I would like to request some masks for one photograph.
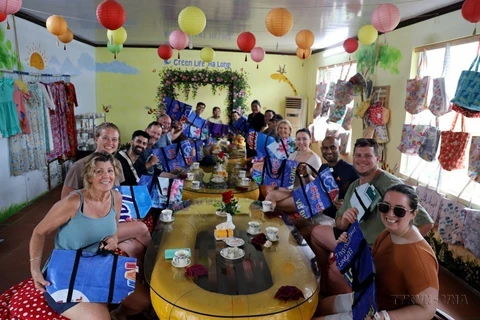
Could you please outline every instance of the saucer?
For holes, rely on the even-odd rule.
[[[233,260],[242,258],[245,254],[245,251],[239,248],[237,248],[238,250],[236,255],[232,258],[228,257],[228,250],[232,248],[229,247],[227,248],[225,248],[220,251],[220,255],[224,258],[229,260]]]
[[[279,240],[279,236],[277,235],[276,239],[273,239],[273,240],[268,237],[268,234],[267,236],[267,240],[271,241],[272,242],[277,242]]]
[[[227,245],[233,247],[238,247],[244,245],[244,243],[245,243],[243,239],[239,238],[231,237],[233,238],[228,238],[224,240]]]
[[[247,231],[247,234],[253,235],[257,235],[263,232],[261,230],[255,233],[249,232],[251,231],[247,229],[246,233]]]
[[[212,179],[211,182],[216,183],[223,183],[226,181],[223,179]]]
[[[191,264],[191,262],[190,258],[187,258],[187,263],[184,265],[177,265],[176,262],[175,264],[173,259],[172,262],[171,262],[174,267],[179,268],[183,268]]]
[[[164,220],[161,216],[159,219],[160,221],[166,223],[172,222],[176,219],[174,218],[176,217],[172,216],[171,220]]]

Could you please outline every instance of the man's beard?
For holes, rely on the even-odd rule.
[[[143,153],[144,149],[142,148],[135,147],[134,149],[133,147],[133,153],[137,155],[139,155]]]

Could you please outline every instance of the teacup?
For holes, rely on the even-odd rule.
[[[267,212],[272,211],[272,202],[267,200],[263,200],[265,201],[262,201],[262,211]]]
[[[244,170],[239,170],[238,175],[239,178],[245,178],[246,176],[246,171]]]
[[[192,169],[199,169],[200,167],[200,163],[198,162],[193,162],[191,166]]]
[[[278,239],[278,237],[279,229],[275,227],[268,227],[266,228],[266,232],[267,238],[271,241],[277,241]]]
[[[192,181],[192,188],[195,189],[199,189],[200,187],[200,181],[196,180],[194,181]]]
[[[183,266],[187,265],[189,255],[188,251],[184,250],[179,250],[175,252],[175,256],[173,259],[173,263],[177,266]]]
[[[261,229],[261,223],[256,221],[251,221],[249,222],[248,223],[248,230],[250,234],[255,234],[260,233]]]
[[[249,178],[244,178],[246,177],[242,178],[241,179],[241,185],[244,186],[249,186],[251,181],[251,179]]]
[[[194,176],[196,175],[192,172],[188,172],[187,175],[187,180],[190,181],[194,180]]]
[[[169,209],[165,209],[161,211],[162,220],[167,221],[171,221],[172,219],[172,215],[173,211]]]

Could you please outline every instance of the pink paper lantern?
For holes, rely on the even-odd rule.
[[[179,50],[182,50],[187,47],[187,46],[189,42],[189,37],[183,31],[179,30],[175,30],[170,34],[169,38],[169,42],[172,48]]]
[[[252,60],[258,63],[262,61],[264,61],[263,60],[265,56],[265,52],[263,48],[259,47],[256,47],[251,50],[250,55]]]
[[[0,13],[7,14],[7,15],[16,13],[21,9],[22,5],[22,0],[0,0]]]
[[[389,32],[395,29],[398,25],[400,21],[400,13],[399,8],[392,4],[382,4],[377,7],[374,11],[371,18],[372,25],[380,32],[385,33]]]

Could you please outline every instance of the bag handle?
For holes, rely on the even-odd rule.
[[[473,180],[469,179],[469,180],[464,187],[460,192],[457,197],[456,201],[458,204],[460,197],[470,184]]]
[[[473,61],[468,71],[471,71],[475,65],[475,72],[478,72],[478,68],[480,61],[480,56],[477,50],[477,55]],[[479,45],[479,50],[480,48],[480,43]]]
[[[460,113],[456,113],[455,117],[452,123],[452,125],[450,131],[454,131],[458,118],[460,115]],[[465,132],[466,130],[464,121],[464,117],[465,116],[461,115],[461,132]]]
[[[287,160],[290,155],[288,152],[288,150],[285,145],[283,139],[284,141],[284,138],[280,138],[280,143],[281,141],[282,146],[285,151],[287,158]]]
[[[450,67],[450,57],[451,59],[450,50],[450,44],[451,43],[447,42],[445,48],[445,52],[444,59],[443,68],[441,76],[442,78],[446,78],[448,75]]]
[[[132,186],[128,186],[130,187],[131,197],[132,195],[132,200],[136,213],[137,219],[141,219],[139,210],[135,197],[134,187]]]
[[[473,184],[473,188],[470,199],[469,204],[469,208],[473,207],[472,206],[472,200],[474,193],[475,195],[475,190],[476,184],[477,183]],[[471,179],[470,181],[472,181]]]
[[[350,73],[350,70],[353,62],[351,60],[347,71],[344,78],[344,80],[345,82],[347,78],[349,73]]]

